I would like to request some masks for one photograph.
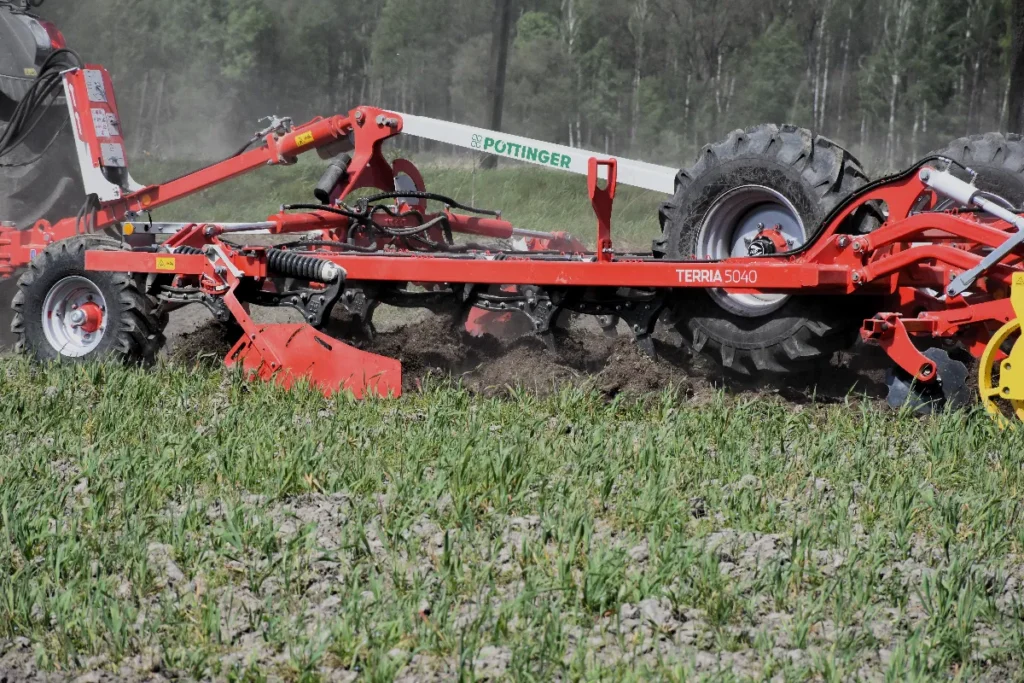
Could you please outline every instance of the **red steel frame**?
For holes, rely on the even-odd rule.
[[[934,380],[937,367],[913,345],[912,336],[960,338],[979,356],[994,328],[1016,317],[1008,297],[1013,273],[1020,269],[1021,255],[1013,255],[982,276],[971,295],[942,300],[923,294],[923,289],[942,291],[953,278],[980,263],[984,250],[1004,243],[1012,226],[967,212],[917,212],[938,200],[913,172],[859,194],[831,218],[808,247],[797,253],[717,262],[677,261],[613,253],[610,217],[616,189],[616,161],[591,159],[589,193],[598,221],[597,252],[556,255],[477,251],[458,254],[395,250],[358,254],[329,251],[309,253],[342,267],[350,281],[460,285],[528,285],[556,288],[591,287],[672,290],[719,288],[734,292],[892,296],[894,310],[864,323],[863,338],[882,346],[898,365],[923,382]],[[328,392],[346,388],[359,396],[369,393],[398,395],[401,391],[401,369],[397,362],[360,352],[303,325],[258,327],[234,292],[244,278],[266,279],[268,274],[264,247],[236,249],[219,238],[229,230],[220,226],[195,224],[172,236],[163,246],[216,247],[206,255],[173,255],[136,251],[89,251],[85,261],[89,270],[167,274],[199,278],[205,292],[222,297],[246,334],[227,359],[261,376],[288,384],[305,377]],[[334,145],[345,138],[355,147],[346,182],[332,196],[336,201],[364,188],[393,189],[396,173],[406,173],[422,188],[420,173],[405,160],[390,164],[382,152],[383,142],[402,134],[402,116],[380,109],[362,106],[341,117],[318,118],[293,130],[267,134],[261,147],[170,182],[150,186],[98,207],[94,229],[103,229],[264,166],[294,163],[300,154]],[[43,221],[26,231],[0,229],[0,276],[10,275],[52,242],[79,235],[81,226],[71,217],[51,225]],[[314,210],[303,213],[280,213],[268,218],[273,234],[319,231],[324,240],[346,235],[351,220],[331,212]],[[512,224],[499,219],[464,216],[445,209],[453,231],[498,238],[512,237]],[[886,205],[888,222],[868,235],[845,235],[840,229],[849,217],[872,201]],[[408,219],[392,218],[390,227],[409,226]],[[602,168],[607,178],[603,187],[598,179]]]

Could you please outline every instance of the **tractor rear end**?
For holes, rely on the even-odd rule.
[[[872,182],[852,155],[825,138],[791,126],[759,126],[704,149],[696,165],[681,172],[425,119],[368,107],[298,126],[279,119],[253,139],[252,149],[190,175],[163,184],[142,186],[130,180],[109,77],[97,66],[65,73],[69,103],[81,124],[76,136],[89,203],[77,217],[0,233],[0,269],[9,274],[28,263],[14,304],[20,348],[43,360],[152,362],[161,345],[169,311],[185,306],[203,305],[241,337],[225,360],[253,376],[287,385],[306,381],[325,391],[397,397],[403,391],[400,362],[372,354],[373,312],[382,304],[449,312],[473,330],[517,319],[555,346],[567,315],[595,316],[607,330],[624,321],[640,346],[654,355],[653,334],[660,320],[674,325],[687,343],[734,375],[779,378],[823,366],[858,339],[881,348],[892,359],[891,402],[925,412],[968,403],[967,361],[981,364],[981,397],[990,411],[1004,418],[1023,411],[1024,387],[1017,381],[1020,297],[1024,295],[1024,221],[1021,212],[1024,147],[1018,138],[993,136],[964,140],[898,174]],[[566,237],[514,226],[497,212],[468,206],[428,190],[413,163],[386,159],[383,145],[405,133],[488,150],[524,161],[586,174],[597,225],[594,250]],[[292,163],[312,150],[332,160],[310,203],[297,201],[259,223],[159,225],[139,221],[147,212],[259,167]],[[611,214],[619,181],[674,192],[660,212],[662,236],[647,254],[615,249]],[[304,323],[264,325],[251,318],[250,306],[288,307],[299,311]],[[254,231],[275,235],[275,247],[245,241]],[[100,230],[116,230],[120,238],[96,237]],[[509,248],[524,240],[532,249]]]

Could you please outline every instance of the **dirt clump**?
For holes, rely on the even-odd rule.
[[[620,338],[614,341],[603,368],[595,378],[599,389],[610,398],[619,395],[640,396],[670,389],[680,394],[692,394],[692,380],[679,364],[682,360],[678,350],[667,348],[661,344],[655,344],[660,359],[653,358],[642,350],[631,338]]]
[[[686,372],[675,363],[681,362],[681,351],[659,343],[659,352],[669,356],[668,362],[657,361],[647,356],[629,336],[611,337],[582,325],[574,325],[571,330],[558,332],[550,341],[530,336],[507,341],[488,336],[475,338],[459,328],[450,316],[432,316],[423,320],[379,334],[367,350],[402,360],[407,390],[419,387],[427,377],[451,377],[473,392],[490,396],[507,394],[517,389],[525,389],[541,395],[549,395],[567,386],[589,385],[610,397],[621,395],[641,396],[671,388],[681,388],[685,391],[689,383]]]

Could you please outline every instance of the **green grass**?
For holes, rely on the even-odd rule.
[[[920,421],[861,402],[796,410],[781,401],[714,397],[700,404],[679,403],[667,394],[642,403],[606,402],[599,395],[569,389],[549,398],[488,399],[440,385],[397,401],[353,401],[241,381],[217,369],[168,367],[146,372],[100,367],[42,367],[10,358],[0,362],[0,643],[27,637],[23,656],[47,669],[151,667],[194,678],[315,680],[336,669],[383,682],[424,670],[448,679],[492,675],[512,680],[666,678],[845,680],[869,675],[885,680],[1020,678],[1024,636],[1020,601],[1024,436],[1000,432],[984,416],[958,414]]]
[[[448,164],[433,162],[422,165],[427,189],[479,208],[502,211],[505,218],[520,228],[548,231],[568,231],[592,246],[596,243],[596,219],[588,199],[586,178],[555,171],[520,166],[499,168],[495,171],[475,171],[462,161]],[[155,216],[157,220],[210,221],[259,221],[277,212],[281,204],[313,202],[312,192],[325,166],[317,159],[302,159],[298,165],[263,169],[162,209]],[[620,248],[650,250],[652,239],[659,235],[658,208],[664,197],[655,193],[621,186],[617,195],[613,220],[613,237]],[[192,170],[193,166],[181,164],[146,163],[137,166],[134,173],[140,182],[159,182]]]

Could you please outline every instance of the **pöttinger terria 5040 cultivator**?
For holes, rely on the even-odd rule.
[[[891,400],[924,408],[966,402],[968,369],[950,350],[979,359],[981,399],[993,414],[1024,416],[1024,351],[1018,314],[1024,307],[1024,177],[1024,143],[1014,137],[993,135],[964,140],[900,173],[871,183],[854,157],[833,142],[796,127],[760,125],[704,148],[694,168],[675,170],[369,107],[299,125],[276,119],[238,155],[167,183],[140,187],[129,176],[111,82],[101,66],[68,69],[63,75],[88,201],[77,217],[3,229],[0,235],[0,273],[9,278],[24,269],[13,304],[19,348],[41,359],[112,359],[135,363],[151,361],[162,343],[167,311],[186,305],[203,304],[223,321],[237,324],[241,338],[227,357],[227,364],[286,385],[304,379],[326,391],[398,396],[402,387],[400,362],[368,353],[322,332],[333,310],[343,310],[366,336],[378,303],[526,316],[539,335],[550,335],[565,311],[602,317],[606,326],[622,319],[648,351],[656,322],[665,316],[696,351],[708,354],[729,371],[743,375],[782,375],[822,364],[860,337],[883,348],[894,363]],[[494,212],[471,208],[428,190],[412,162],[386,160],[381,147],[399,135],[412,135],[586,175],[598,226],[594,251],[564,235],[518,229]],[[139,219],[149,211],[262,166],[289,164],[313,150],[332,162],[314,193],[318,203],[288,205],[262,223],[147,225]],[[671,195],[661,212],[662,237],[650,253],[620,253],[612,244],[612,207],[619,181]],[[249,315],[249,305],[292,307],[302,312],[305,324],[258,325]],[[245,233],[296,234],[296,240],[273,247],[243,244]],[[527,251],[453,239],[453,232],[480,238],[529,240]]]

